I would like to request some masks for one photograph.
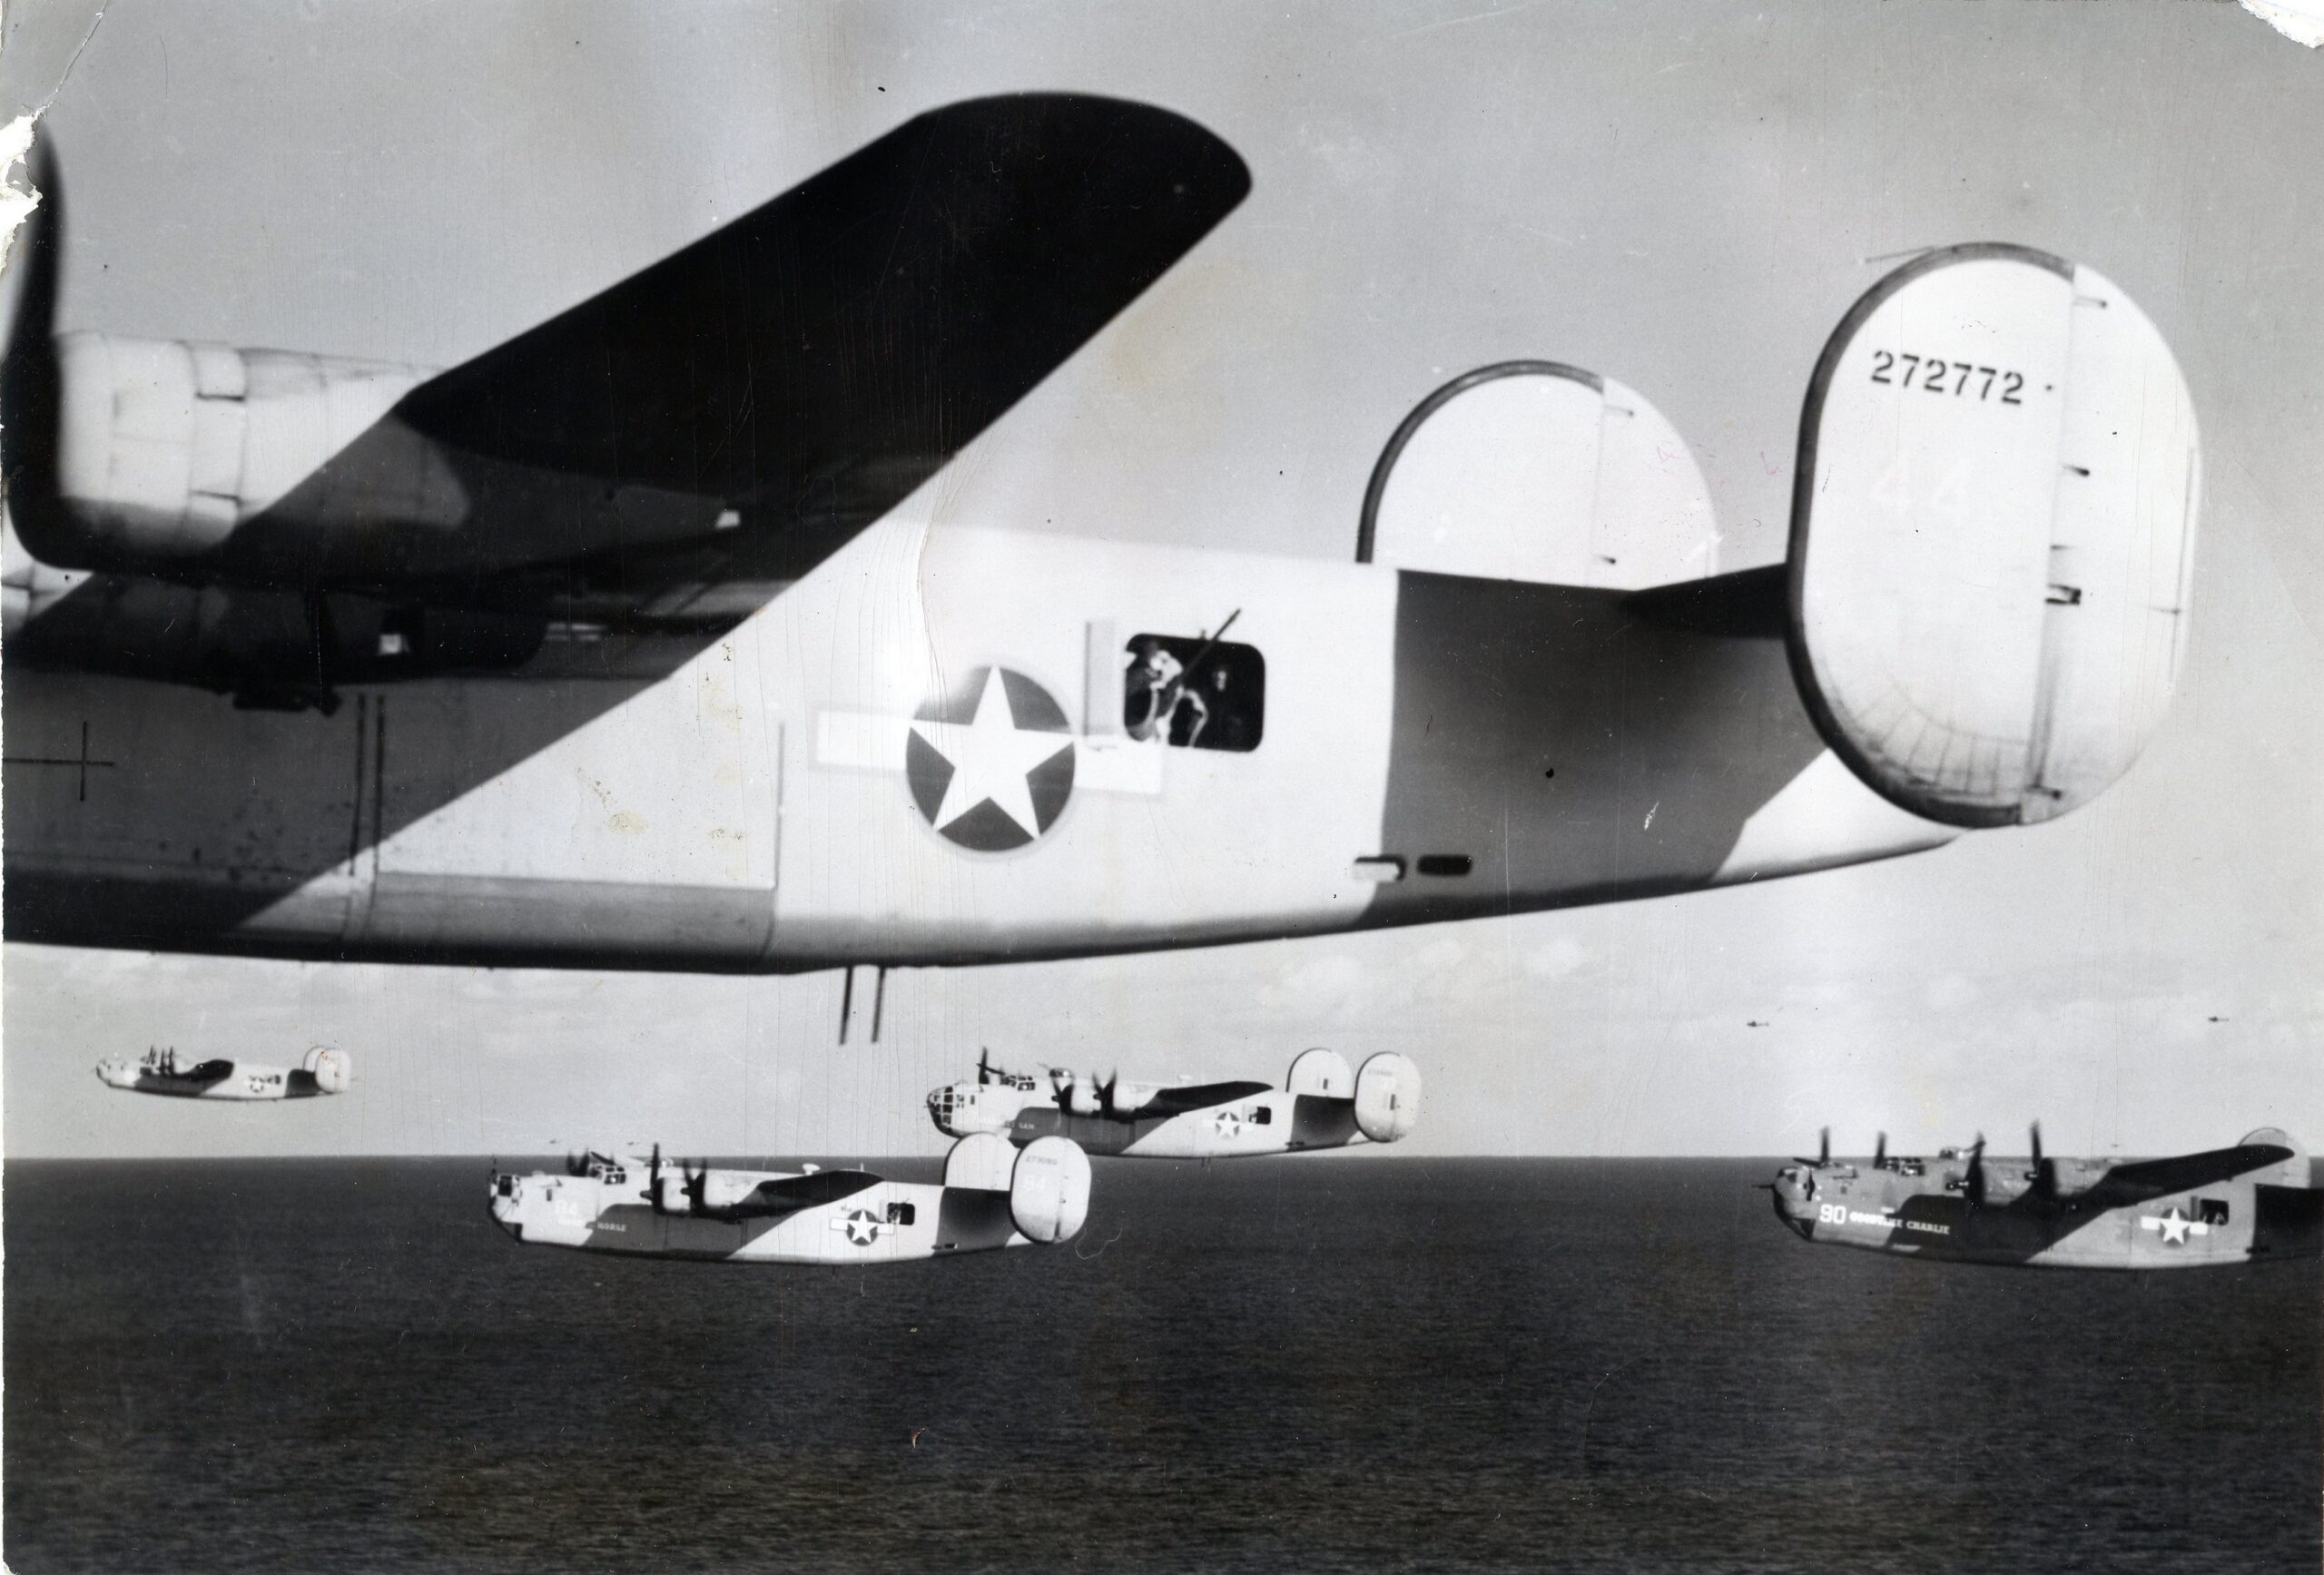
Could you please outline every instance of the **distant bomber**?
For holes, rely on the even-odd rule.
[[[1422,1078],[1410,1060],[1390,1051],[1374,1055],[1352,1076],[1345,1059],[1330,1049],[1313,1048],[1294,1059],[1285,1090],[1256,1080],[1154,1086],[1049,1068],[1045,1080],[994,1068],[980,1055],[977,1078],[936,1089],[927,1098],[931,1120],[947,1135],[995,1134],[1022,1147],[1052,1137],[1068,1137],[1093,1155],[1184,1159],[1256,1156],[1343,1147],[1362,1140],[1392,1143],[1410,1133],[1419,1115]]]
[[[1982,1137],[1965,1151],[1943,1148],[1934,1161],[1886,1156],[1884,1133],[1870,1161],[1832,1160],[1827,1129],[1817,1159],[1797,1158],[1771,1186],[1777,1216],[1802,1239],[1947,1260],[2072,1268],[2132,1270],[2211,1266],[2256,1260],[2316,1257],[2324,1234],[2324,1193],[2312,1188],[2308,1156],[2297,1142],[2274,1127],[2255,1130],[2232,1147],[2173,1157],[2124,1162],[2043,1157],[2038,1126],[2033,1129],[2031,1159],[1985,1159]]]
[[[1018,1152],[993,1136],[962,1139],[948,1155],[941,1185],[898,1183],[860,1169],[763,1172],[665,1165],[657,1147],[648,1157],[592,1155],[568,1161],[566,1173],[495,1174],[489,1193],[492,1216],[517,1241],[602,1252],[704,1260],[798,1264],[890,1263],[953,1254],[1067,1241],[1079,1231],[1088,1212],[1090,1172],[1088,1158],[1072,1143],[1054,1137]]]
[[[192,1063],[181,1062],[174,1049],[150,1049],[139,1062],[113,1057],[99,1063],[94,1070],[106,1085],[123,1090],[174,1097],[233,1101],[270,1101],[344,1092],[351,1079],[351,1061],[344,1051],[319,1048],[310,1050],[299,1068],[293,1069],[216,1058]]]

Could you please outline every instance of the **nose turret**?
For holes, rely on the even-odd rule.
[[[964,1085],[956,1084],[935,1088],[927,1096],[926,1104],[931,1120],[938,1129],[949,1136],[957,1137],[963,1135],[954,1123],[962,1104]]]
[[[520,1216],[526,1178],[518,1175],[496,1172],[490,1181],[489,1207],[494,1221],[520,1243],[525,1235]]]
[[[1783,1168],[1768,1189],[1775,1211],[1778,1218],[1804,1240],[1812,1238],[1817,1183],[1815,1166],[1795,1165]]]

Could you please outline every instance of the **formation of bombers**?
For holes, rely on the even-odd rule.
[[[1849,306],[1805,378],[1788,539],[1780,563],[1722,565],[1718,510],[1686,439],[1643,392],[1594,371],[1540,359],[1482,365],[1431,392],[1385,439],[1342,563],[936,519],[914,493],[1229,219],[1253,182],[1233,148],[1175,113],[1089,94],[1028,93],[931,109],[714,231],[448,370],[60,325],[64,199],[54,158],[35,162],[43,202],[9,260],[0,425],[9,771],[1,895],[10,940],[340,961],[756,973],[846,969],[840,1039],[868,966],[876,1039],[888,969],[1098,955],[1511,915],[1806,874],[2065,814],[2108,789],[2161,724],[2184,651],[2202,467],[2187,383],[2155,324],[2095,269],[2021,244],[1974,241],[1919,252]],[[1417,1120],[1422,1081],[1410,1059],[1309,1050],[1270,1083],[1153,1084],[990,1067],[927,1099],[952,1147],[940,1186],[850,1171],[748,1172],[596,1153],[558,1173],[495,1173],[491,1213],[520,1242],[682,1257],[816,1264],[924,1257],[1071,1238],[1088,1212],[1091,1155],[1201,1159],[1397,1142]],[[1800,1160],[1772,1186],[1777,1215],[1807,1239],[1976,1261],[2139,1268],[2313,1251],[2317,1208],[2299,1146],[2267,1129],[2226,1151],[2124,1165],[2049,1159]],[[201,1098],[285,1099],[346,1088],[347,1058],[325,1051],[297,1070],[154,1056],[98,1068],[112,1088]]]
[[[1315,1048],[1294,1059],[1285,1089],[1255,1081],[1159,1086],[1049,1070],[1046,1081],[994,1067],[980,1054],[977,1078],[932,1091],[927,1107],[939,1129],[954,1137],[940,1186],[894,1182],[862,1169],[770,1172],[665,1164],[657,1146],[645,1156],[592,1153],[569,1158],[565,1173],[495,1173],[489,1185],[492,1216],[517,1242],[626,1255],[788,1264],[883,1263],[1068,1240],[1082,1227],[1090,1197],[1090,1155],[1204,1160],[1397,1141],[1414,1127],[1420,1110],[1420,1076],[1403,1057],[1384,1051],[1354,1073],[1336,1052]]]

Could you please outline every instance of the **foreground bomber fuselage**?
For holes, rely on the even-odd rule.
[[[1780,876],[1935,846],[1965,829],[2045,820],[2104,791],[2158,724],[2180,659],[2199,487],[2195,428],[2182,378],[2155,328],[2102,275],[2026,248],[1981,243],[1925,253],[1876,284],[1840,323],[1809,377],[1787,561],[1717,574],[1717,511],[1684,439],[1640,391],[1559,362],[1504,362],[1459,378],[1421,403],[1383,452],[1347,564],[1108,541],[1104,518],[1058,520],[1075,536],[935,519],[923,481],[1200,243],[1250,188],[1234,151],[1182,116],[1117,101],[1039,94],[969,102],[919,116],[779,198],[471,361],[445,371],[59,329],[54,195],[19,268],[5,375],[9,738],[5,930],[16,940],[328,959],[773,971],[847,963],[950,964],[1212,943],[1556,908]]]
[[[891,522],[659,681],[590,671],[591,652],[560,649],[526,673],[354,690],[334,714],[237,708],[226,698],[90,674],[25,674],[10,680],[12,747],[57,763],[11,773],[7,932],[21,940],[317,956],[765,970],[848,960],[962,961],[1305,933],[1680,891],[1931,846],[1954,833],[1885,804],[1825,751],[1791,684],[1774,576],[1693,594],[1743,602],[1758,622],[1741,633],[1689,626],[1687,593],[1626,594]],[[1187,747],[1127,733],[1119,653],[1139,634],[1196,638],[1234,613],[1233,647],[1265,684],[1259,732],[1247,749]],[[962,770],[1021,785],[952,814],[945,792]]]

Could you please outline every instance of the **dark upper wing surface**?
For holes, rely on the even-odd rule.
[[[1034,93],[964,102],[921,114],[772,202],[513,340],[419,387],[330,469],[388,463],[420,439],[445,461],[471,506],[464,527],[338,535],[320,577],[330,584],[389,586],[431,576],[485,575],[596,556],[595,570],[657,586],[673,572],[795,578],[901,498],[1073,353],[1207,233],[1249,191],[1249,172],[1230,147],[1193,121],[1149,105],[1085,95]],[[283,533],[246,527],[235,550],[299,556]],[[274,510],[288,520],[307,506],[296,491]],[[657,563],[673,547],[695,553],[673,571]],[[699,549],[714,539],[724,570],[700,561]]]
[[[2173,1157],[2134,1162],[2112,1166],[2095,1186],[2075,1200],[2100,1206],[2120,1206],[2224,1182],[2290,1158],[2293,1151],[2277,1145],[2253,1144]]]
[[[1234,1101],[1271,1091],[1271,1084],[1253,1081],[1231,1081],[1208,1084],[1162,1088],[1136,1115],[1141,1118],[1174,1116]]]
[[[861,1170],[812,1171],[797,1176],[763,1182],[730,1212],[738,1215],[787,1214],[839,1201],[876,1186],[882,1178]]]

